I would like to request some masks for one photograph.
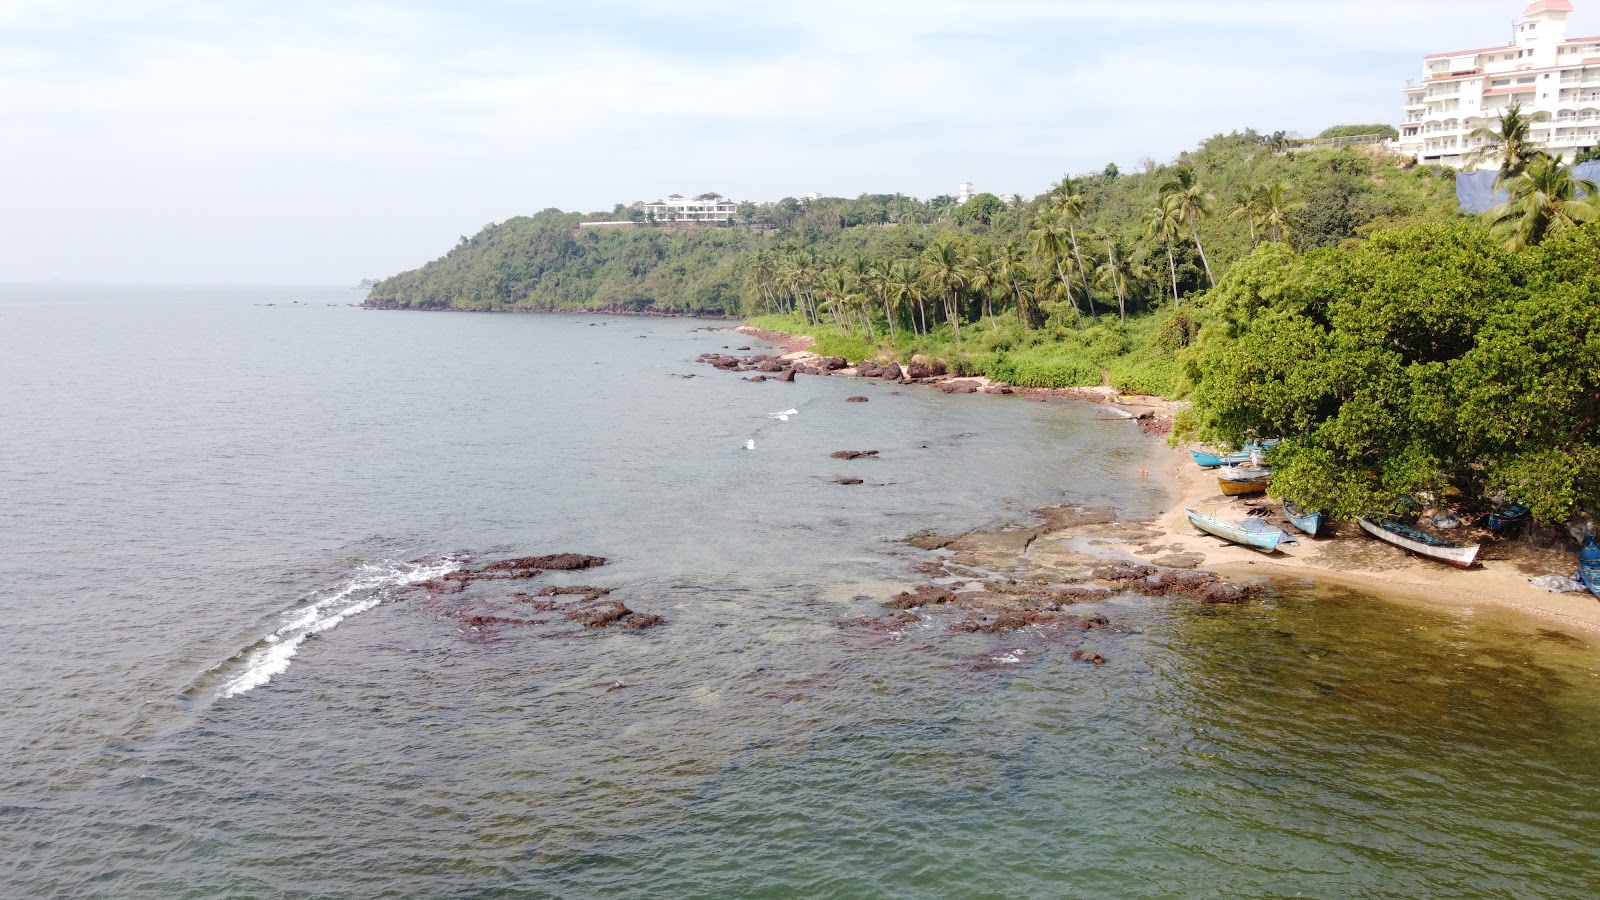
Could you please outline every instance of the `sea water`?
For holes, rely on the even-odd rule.
[[[1019,524],[1044,504],[1111,506],[1133,520],[1165,506],[1151,442],[1098,407],[969,396],[831,377],[755,385],[693,363],[696,355],[759,345],[693,320],[373,312],[345,289],[4,288],[0,293],[0,844],[0,896],[835,896],[1587,896],[1600,890],[1600,658],[1590,646],[1532,624],[1293,584],[1237,609],[1124,596],[1091,607],[1116,627],[1083,639],[1108,662],[1088,666],[1047,633],[953,634],[940,614],[892,631],[838,627],[918,580],[906,534]],[[667,623],[645,631],[471,625],[416,584],[498,558],[568,551],[612,560],[581,578]],[[875,461],[831,459],[842,449],[880,450]]]

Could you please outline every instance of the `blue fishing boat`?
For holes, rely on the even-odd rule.
[[[1285,516],[1294,527],[1314,538],[1319,532],[1323,518],[1321,512],[1310,512],[1302,511],[1291,502],[1284,500],[1283,509]]]
[[[1227,465],[1242,465],[1248,463],[1251,457],[1248,452],[1234,452],[1221,454],[1209,451],[1190,451],[1197,465],[1203,468],[1216,468]]]
[[[1587,537],[1580,553],[1580,562],[1579,579],[1595,596],[1600,597],[1600,545],[1592,535]]]
[[[1200,530],[1236,544],[1269,552],[1275,551],[1283,536],[1282,530],[1276,530],[1272,533],[1256,533],[1239,526],[1224,522],[1211,516],[1191,510],[1186,510],[1186,514],[1193,525]]]

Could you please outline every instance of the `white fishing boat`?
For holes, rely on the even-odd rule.
[[[1389,520],[1377,522],[1361,517],[1357,523],[1369,535],[1415,554],[1461,568],[1469,568],[1474,565],[1481,546],[1456,544]]]

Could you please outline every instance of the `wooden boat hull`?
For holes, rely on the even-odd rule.
[[[1224,478],[1219,478],[1219,484],[1222,494],[1229,496],[1238,496],[1263,493],[1267,490],[1270,484],[1270,478],[1243,482],[1234,481]]]
[[[1269,533],[1255,533],[1192,510],[1186,510],[1186,514],[1193,525],[1199,530],[1239,545],[1269,552],[1275,551],[1284,534],[1280,529]]]
[[[1460,568],[1469,568],[1474,565],[1480,549],[1479,545],[1455,545],[1447,544],[1435,545],[1422,542],[1392,531],[1380,524],[1362,518],[1357,520],[1360,527],[1371,536],[1417,555]]]
[[[1514,506],[1507,510],[1492,512],[1488,518],[1489,527],[1492,533],[1498,536],[1519,530],[1530,520],[1531,516],[1527,509],[1519,506]]]
[[[1299,509],[1286,500],[1283,504],[1283,510],[1286,518],[1297,529],[1310,536],[1315,537],[1320,530],[1323,515],[1319,512],[1306,512]]]

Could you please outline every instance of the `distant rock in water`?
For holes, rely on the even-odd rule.
[[[846,399],[846,403],[869,403],[869,398],[864,396],[854,396]]]
[[[841,450],[831,454],[832,459],[845,460],[853,460],[865,458],[876,458],[880,456],[880,451],[874,450]]]

